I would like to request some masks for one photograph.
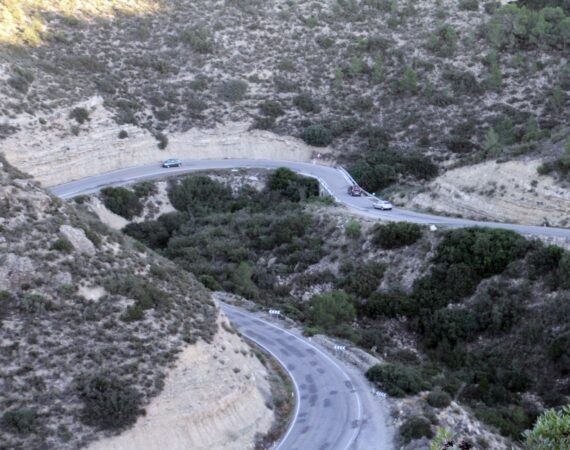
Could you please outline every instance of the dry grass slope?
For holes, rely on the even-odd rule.
[[[0,448],[26,449],[33,448],[75,449],[103,435],[103,430],[114,432],[132,424],[140,412],[162,389],[166,372],[182,349],[200,340],[210,343],[217,330],[217,310],[208,293],[191,275],[116,232],[111,231],[85,210],[66,204],[42,191],[36,184],[5,164],[0,169],[0,335]],[[122,399],[120,411],[112,406],[115,395]]]
[[[136,15],[152,13],[158,10],[158,2],[145,0],[97,0],[93,1],[75,0],[0,0],[0,44],[22,45],[36,46],[42,43],[47,34],[51,31],[46,22],[45,17],[54,14],[60,16],[69,23],[73,23],[79,20],[102,19],[111,19],[119,14],[131,14]]]

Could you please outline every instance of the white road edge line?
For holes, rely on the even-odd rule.
[[[289,426],[287,431],[275,448],[275,450],[279,450],[290,434],[294,426],[299,414],[301,397],[300,396],[300,391],[296,381],[291,371],[287,367],[284,361],[283,361],[268,348],[263,344],[252,337],[248,336],[244,333],[243,333],[247,338],[253,341],[262,348],[269,353],[278,361],[288,374],[291,379],[293,383],[295,388],[296,402],[295,412],[292,418]],[[241,313],[240,309],[224,303],[224,306],[229,307],[236,310]],[[263,322],[270,325],[269,323],[261,319],[259,319]]]
[[[335,366],[342,374],[346,380],[353,384],[351,379],[346,373],[332,358],[308,341],[303,339],[283,328],[281,328],[263,319],[256,317],[259,320],[276,329],[284,332],[317,351],[319,353]],[[353,443],[359,433],[362,419],[362,411],[360,398],[357,391],[354,391],[357,402],[358,412],[357,419],[359,423],[359,428],[356,429],[353,436],[343,450],[347,450]],[[224,303],[224,305],[241,313],[240,309],[232,305]],[[291,428],[282,440],[283,442],[290,432],[293,426],[293,421],[291,427]],[[278,446],[276,450],[280,447]]]

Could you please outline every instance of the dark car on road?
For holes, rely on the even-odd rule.
[[[164,161],[163,160],[162,166],[163,168],[180,167],[182,164],[181,160],[177,159],[168,159]]]
[[[358,186],[354,185],[348,187],[348,194],[352,196],[361,196],[363,192],[362,193],[362,189]]]

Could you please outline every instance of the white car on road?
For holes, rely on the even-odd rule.
[[[374,209],[383,210],[392,210],[394,205],[390,202],[386,200],[382,200],[378,199],[378,200],[373,201],[373,207]]]

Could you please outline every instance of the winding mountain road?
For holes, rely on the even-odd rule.
[[[212,169],[260,168],[273,169],[280,167],[287,167],[299,173],[318,179],[325,190],[335,197],[337,201],[344,204],[353,211],[363,216],[388,220],[409,222],[455,228],[461,227],[476,226],[507,229],[528,235],[570,238],[570,229],[545,227],[470,220],[432,215],[398,208],[388,211],[378,211],[373,209],[370,199],[366,197],[352,197],[347,192],[347,187],[351,182],[343,171],[333,167],[323,165],[289,161],[232,159],[223,160],[184,160],[182,167],[167,169],[162,168],[159,164],[127,168],[82,179],[55,186],[50,188],[51,192],[60,197],[66,199],[98,191],[102,187],[113,185],[122,185],[147,179],[152,179],[198,171]]]
[[[227,305],[221,305],[226,314],[241,333],[264,348],[283,364],[293,380],[298,401],[292,422],[285,435],[275,447],[279,450],[385,450],[393,448],[392,439],[393,430],[387,425],[388,419],[385,406],[372,395],[370,386],[356,369],[344,364],[309,340],[249,312]],[[470,226],[477,226],[507,229],[528,235],[570,238],[570,230],[565,229],[476,221],[436,216],[397,208],[391,211],[378,211],[373,209],[370,199],[365,197],[352,197],[347,192],[347,188],[351,183],[350,176],[340,169],[323,165],[286,161],[246,160],[229,159],[184,161],[181,168],[163,169],[159,164],[127,168],[51,187],[51,192],[64,199],[95,192],[103,187],[123,185],[147,179],[153,179],[210,169],[260,168],[271,169],[287,167],[299,173],[318,179],[323,189],[354,212],[368,217],[456,228]]]
[[[346,365],[306,338],[248,312],[223,303],[222,308],[233,324],[242,334],[255,342],[274,356],[286,369],[294,383],[295,394],[298,399],[290,427],[276,446],[274,450],[388,450],[393,448],[393,431],[387,424],[389,420],[387,407],[372,395],[370,387],[362,375],[358,370]]]

